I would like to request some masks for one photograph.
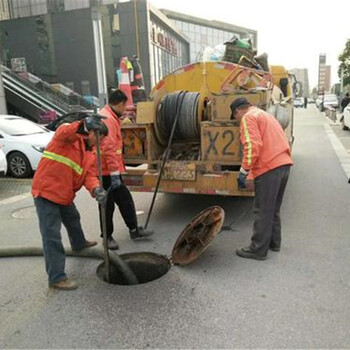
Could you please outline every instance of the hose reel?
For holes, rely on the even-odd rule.
[[[178,91],[176,92],[166,94],[158,106],[156,116],[155,130],[159,142],[164,145],[166,144],[171,132],[180,102],[183,99],[179,112],[179,117],[174,135],[174,141],[188,140],[189,141],[199,141],[200,137],[200,125],[201,117],[198,112],[199,108],[200,92],[194,92]]]

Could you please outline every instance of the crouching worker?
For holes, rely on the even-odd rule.
[[[96,142],[95,131],[99,131],[101,138],[108,134],[107,126],[101,121],[101,117],[93,115],[81,121],[61,125],[58,129],[44,152],[33,179],[32,192],[37,212],[42,239],[46,270],[48,277],[49,287],[64,290],[72,290],[78,287],[75,282],[67,278],[65,271],[65,253],[61,238],[61,223],[66,227],[72,250],[77,251],[96,245],[98,242],[86,240],[81,225],[79,213],[73,202],[76,192],[84,185],[94,198],[99,201],[104,201],[105,192],[99,185],[96,175],[96,155],[91,151]]]

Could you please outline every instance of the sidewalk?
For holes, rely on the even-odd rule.
[[[31,192],[31,187],[32,179],[18,179],[7,177],[0,177],[0,201],[11,197],[20,195]]]

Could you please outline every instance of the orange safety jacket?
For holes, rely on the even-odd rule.
[[[96,157],[91,151],[87,151],[84,140],[82,135],[76,133],[80,122],[72,122],[74,123],[61,125],[44,151],[33,179],[32,188],[32,193],[34,197],[42,197],[58,204],[64,205],[68,205],[72,204],[75,197],[75,193],[84,185],[90,192],[93,196],[93,190],[100,185],[96,176],[97,170],[97,162]]]
[[[248,178],[255,178],[275,168],[285,165],[292,165],[291,150],[285,134],[280,124],[274,116],[252,105],[244,115],[240,124],[240,139],[244,148],[243,152],[242,167],[249,172]]]
[[[122,173],[126,171],[122,152],[123,150],[123,143],[120,124],[118,116],[113,111],[110,106],[107,105],[99,111],[99,114],[106,117],[104,121],[108,128],[108,135],[101,141],[102,169],[102,173],[104,176],[109,175],[114,172],[118,172]]]

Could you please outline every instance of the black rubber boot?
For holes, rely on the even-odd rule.
[[[154,232],[150,230],[146,230],[142,227],[141,226],[134,229],[130,230],[129,229],[131,239],[134,240],[145,238],[146,238],[152,235]]]
[[[242,248],[237,250],[236,253],[239,256],[245,258],[259,260],[265,260],[267,259],[267,255],[263,256],[258,254],[253,251],[248,247],[246,248]]]
[[[271,251],[278,252],[280,251],[280,247],[278,246],[270,245],[269,248]]]
[[[112,250],[116,250],[119,249],[119,245],[118,244],[114,239],[112,236],[107,238],[107,243],[108,249]]]

